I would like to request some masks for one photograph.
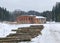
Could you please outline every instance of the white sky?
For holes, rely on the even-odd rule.
[[[8,9],[6,10],[13,11],[16,9],[19,9],[25,11],[33,10],[41,12],[43,11],[50,10],[48,11],[52,10],[53,6],[57,3],[55,2],[60,2],[60,0],[0,0],[0,6],[6,8]]]

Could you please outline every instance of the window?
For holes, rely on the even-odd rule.
[[[31,16],[30,18],[29,16],[29,20],[32,20]]]

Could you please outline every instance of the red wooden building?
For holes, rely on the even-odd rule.
[[[37,16],[31,15],[22,15],[18,17],[17,17],[16,21],[18,22],[16,23],[27,24],[36,24],[45,23],[46,22],[46,18],[41,16]]]

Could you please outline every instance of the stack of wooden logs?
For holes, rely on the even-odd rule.
[[[41,35],[41,30],[43,29],[43,25],[32,25],[29,27],[25,27],[19,28],[15,30],[11,30],[14,31],[15,31],[17,32],[13,34],[9,34],[6,38],[0,38],[0,43],[17,43],[23,41],[31,41],[31,39],[39,35],[40,33]]]

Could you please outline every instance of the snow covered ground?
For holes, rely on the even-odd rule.
[[[11,33],[17,33],[15,32],[10,31],[13,29],[17,29],[19,27],[27,27],[31,25],[23,24],[12,24],[0,23],[0,37],[5,37]]]
[[[47,23],[49,24],[44,24],[44,28],[45,27],[42,31],[42,35],[40,35],[34,39],[33,38],[34,43],[60,43],[60,23]]]
[[[30,43],[60,43],[60,23],[50,22],[51,23],[42,24],[43,26],[44,24],[44,29],[40,32],[42,32],[42,35],[40,35],[32,39]],[[10,33],[11,33],[11,31],[13,29],[17,29],[19,27],[27,27],[33,24],[28,24],[16,24],[18,25],[12,24],[14,25],[4,23],[0,23],[0,37],[4,37]],[[37,25],[36,24],[35,24],[34,23],[33,25]],[[41,24],[37,24],[38,26],[39,25]],[[16,32],[12,32],[13,33],[14,33]]]

